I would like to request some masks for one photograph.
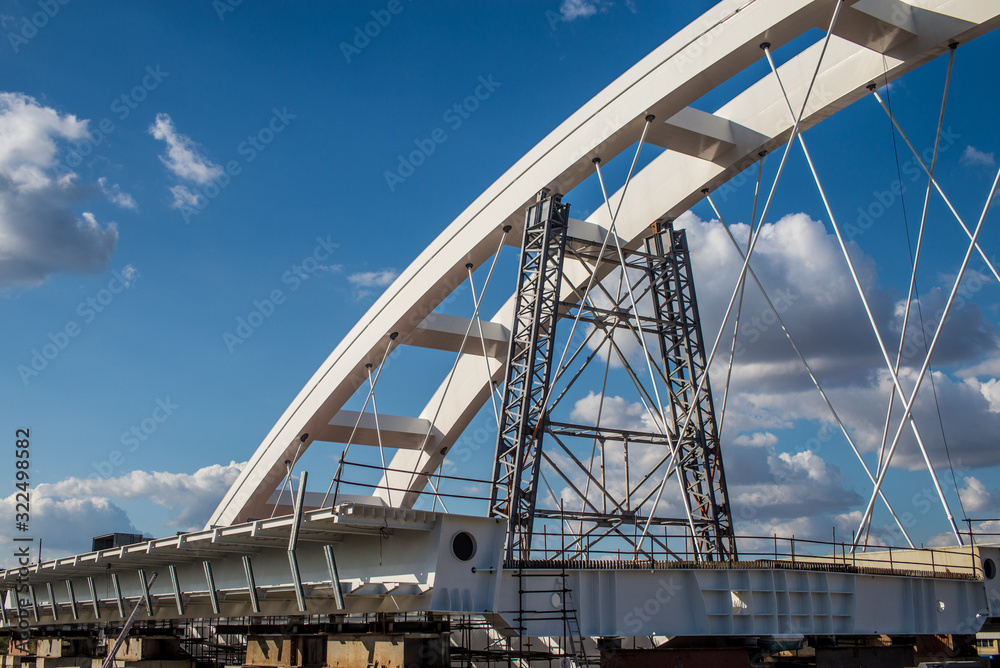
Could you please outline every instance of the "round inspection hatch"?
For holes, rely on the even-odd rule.
[[[468,561],[472,559],[476,552],[476,542],[472,534],[463,531],[456,534],[452,540],[452,551],[454,556],[461,561]]]

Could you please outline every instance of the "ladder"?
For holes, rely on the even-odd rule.
[[[599,659],[588,658],[579,622],[578,611],[567,578],[567,573],[563,562],[557,575],[550,572],[527,573],[522,567],[518,567],[517,572],[519,592],[519,608],[516,618],[516,628],[521,635],[523,652],[523,639],[527,631],[526,621],[560,621],[562,626],[562,635],[560,649],[562,658],[559,668],[565,668],[595,665],[599,665]],[[525,595],[548,594],[554,605],[558,605],[557,609],[551,612],[526,608],[524,602]],[[537,588],[527,588],[531,581],[527,578],[552,578],[558,582],[553,586],[541,585]],[[550,645],[550,651],[555,649]]]

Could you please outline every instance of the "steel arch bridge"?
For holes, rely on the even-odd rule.
[[[663,541],[662,561],[642,548],[670,474],[682,468],[664,459],[654,468],[653,495],[641,494],[636,506],[613,500],[618,519],[632,513],[634,561],[571,560],[562,546],[558,576],[529,549],[511,553],[511,516],[477,517],[415,509],[459,438],[504,382],[523,291],[515,292],[493,316],[465,318],[437,312],[438,306],[479,267],[492,267],[503,248],[521,246],[536,207],[598,175],[607,204],[585,220],[562,219],[567,238],[549,294],[552,321],[582,321],[583,306],[598,311],[590,292],[616,271],[626,280],[605,311],[627,310],[638,323],[643,299],[632,295],[629,258],[651,259],[651,222],[668,223],[768,153],[805,143],[801,133],[887,83],[1000,26],[999,0],[724,0],[623,74],[543,139],[461,213],[385,292],[328,357],[271,429],[201,532],[51,561],[2,574],[2,585],[15,592],[2,607],[7,619],[29,618],[34,626],[70,619],[81,624],[125,617],[128,606],[143,604],[150,619],[173,619],[333,611],[350,613],[423,611],[493,615],[497,627],[534,636],[564,636],[568,594],[577,602],[574,617],[580,636],[693,635],[935,633],[967,632],[1000,613],[1000,587],[987,572],[1000,550],[983,546],[935,556],[915,551],[888,564],[878,555],[792,561],[737,561],[735,550],[671,552]],[[333,495],[338,504],[310,503],[301,484],[296,502],[282,507],[280,495],[305,451],[316,441],[370,446],[393,452],[369,500]],[[384,361],[400,345],[454,352],[455,364],[430,383],[428,405],[415,417],[344,409],[359,392],[371,399]],[[655,425],[645,437],[682,438],[695,410],[686,408],[670,423],[656,384],[670,369],[650,369],[651,385],[636,384]],[[627,612],[648,599],[665,577],[687,603],[685,610],[631,618]],[[917,432],[915,421],[902,419],[877,470],[866,470],[874,488],[858,537],[867,529],[892,455],[904,429]],[[633,162],[625,186],[608,194],[600,169],[618,157]],[[777,67],[770,53],[818,28],[823,37]],[[527,573],[561,581],[524,600],[524,586],[507,586]],[[695,108],[695,102],[723,86],[739,88],[712,114]],[[701,372],[686,379],[695,396],[706,386],[708,357],[685,368]],[[663,150],[638,170],[628,150],[639,143]],[[740,74],[763,58],[773,67],[769,75],[746,84]],[[960,220],[971,241],[964,268],[977,246],[986,210],[977,224]],[[541,611],[558,590],[563,618],[532,616],[526,610]],[[149,586],[145,572],[166,567],[170,575]],[[678,522],[696,532],[691,503],[685,501],[686,516]],[[914,399],[898,387],[907,414]],[[892,351],[882,350],[893,377]],[[752,277],[747,258],[739,279]],[[716,508],[715,522],[729,513]],[[516,467],[527,455],[517,450]],[[887,613],[883,601],[897,601]]]
[[[418,416],[387,416],[399,446],[375,491],[389,506],[411,508],[460,436],[492,396],[492,385],[504,379],[508,338],[514,319],[514,296],[488,320],[476,312],[475,324],[435,313],[435,308],[469,278],[469,267],[488,265],[504,245],[519,245],[524,216],[540,190],[566,194],[595,172],[595,159],[606,164],[638,141],[665,150],[606,199],[608,204],[583,221],[571,221],[569,235],[598,240],[611,236],[622,249],[639,246],[651,221],[675,218],[716,188],[781,146],[807,129],[873,91],[873,82],[887,83],[995,27],[998,9],[994,2],[907,3],[900,0],[835,1],[723,1],[661,45],[565,121],[479,196],[394,282],[323,363],[267,435],[206,526],[220,526],[269,515],[272,493],[288,479],[287,461],[296,462],[315,440],[345,442],[345,431],[356,441],[380,446],[374,417],[343,410],[345,403],[369,382],[369,375],[397,346],[417,346],[459,352],[458,346],[481,339],[482,346],[466,346]],[[745,86],[712,114],[694,108],[692,103],[735,77],[763,57],[772,65],[773,73]],[[560,300],[576,303],[585,296],[593,275],[610,270],[572,256],[564,260]],[[818,27],[829,33],[774,70],[770,52]],[[883,347],[890,373],[896,378],[889,352]],[[936,477],[934,481],[943,505],[948,506]],[[992,263],[977,245],[977,249],[996,276]],[[969,235],[972,225],[958,219]]]

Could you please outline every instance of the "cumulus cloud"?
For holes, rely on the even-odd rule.
[[[827,232],[823,224],[804,214],[792,214],[762,226],[751,265],[784,320],[807,356],[831,371],[851,374],[859,368],[868,368],[881,358],[870,328],[863,327],[866,317],[836,238]],[[743,263],[719,221],[702,221],[691,213],[679,217],[677,225],[687,230],[705,336],[711,342],[719,328]],[[751,371],[754,377],[779,383],[788,380],[786,363],[795,358],[785,336],[752,279],[748,277],[742,305],[741,330],[737,352],[741,370],[747,371],[745,363],[759,365]],[[891,319],[895,301],[892,294],[877,287],[875,262],[854,246],[852,251],[864,287],[877,318],[884,323]],[[730,227],[736,239],[746,239],[750,229],[744,224],[735,224]],[[808,377],[797,373],[795,380],[808,385]]]
[[[836,240],[820,222],[795,213],[763,227],[752,264],[791,333],[863,451],[878,450],[892,382]],[[993,380],[1000,375],[1000,363],[987,363],[998,356],[998,332],[975,300],[976,294],[969,290],[946,321],[934,358],[935,374],[923,382],[913,412],[933,461],[946,465],[935,400],[940,405],[952,454],[966,466],[984,466],[1000,463],[1000,452],[995,446],[998,401]],[[833,427],[832,417],[755,285],[748,281],[744,299],[726,420],[727,433],[734,437],[744,432],[768,430],[780,438],[782,431],[808,420]],[[742,263],[720,223],[685,214],[677,220],[687,230],[707,346],[714,340]],[[938,322],[926,316],[941,312],[950,289],[948,277],[938,277],[942,284],[926,289],[914,306],[903,350],[901,382],[909,393]],[[890,352],[898,345],[905,301],[879,283],[874,260],[853,243],[850,248],[875,317]],[[907,468],[923,466],[911,432],[905,430],[894,465]],[[724,338],[724,348],[712,370],[718,403],[728,360],[729,341]],[[748,227],[741,224],[731,226],[737,238],[747,239]],[[803,447],[798,443],[788,443],[786,449]],[[921,326],[917,305],[926,318]]]
[[[43,540],[45,558],[88,552],[91,548],[91,539],[95,536],[113,532],[142,533],[129,518],[125,509],[116,502],[147,500],[177,513],[169,521],[168,526],[184,531],[201,529],[209,516],[246,464],[231,462],[227,465],[209,465],[190,474],[177,473],[133,471],[108,479],[72,477],[55,483],[37,484],[32,491],[31,516],[32,535]],[[0,516],[15,518],[15,494],[0,500]],[[4,534],[12,531],[12,522],[0,528],[0,539],[9,543],[13,536]]]
[[[41,493],[36,488],[31,496],[31,535],[42,540],[43,558],[47,559],[90,551],[92,537],[114,532],[131,533],[141,533],[132,523],[123,509],[105,498],[94,497],[84,498],[54,498]],[[1,515],[6,518],[14,519],[16,502],[15,493],[0,501]],[[14,537],[13,522],[5,522],[0,529],[0,540],[10,546]],[[9,552],[3,556],[3,567],[7,568],[15,566]],[[37,548],[32,548],[32,556],[37,557]]]
[[[225,492],[237,478],[245,463],[231,462],[227,465],[212,465],[199,469],[192,474],[157,472],[133,471],[118,477],[105,479],[93,478],[70,478],[53,484],[41,484],[36,487],[36,494],[56,498],[85,498],[148,499],[165,508],[180,511],[167,525],[182,530],[200,529],[208,517],[221,500]]]
[[[965,510],[970,513],[979,513],[991,517],[996,517],[1000,512],[1000,489],[995,488],[989,489],[984,483],[974,476],[965,476],[963,480],[964,486],[959,491]]]
[[[865,501],[839,467],[827,460],[819,453],[808,450],[793,453],[777,451],[778,436],[769,432],[752,432],[723,444],[723,456],[732,511],[738,534],[767,535],[789,529],[801,538],[826,539],[831,525],[840,526],[859,504]],[[666,447],[632,444],[629,452],[630,476],[625,475],[624,451],[621,442],[605,441],[599,461],[600,477],[611,494],[620,499],[626,496],[626,479],[634,487],[649,470],[657,471],[648,481],[642,482],[632,501],[649,497],[659,484],[666,469],[663,459],[669,453]],[[594,424],[600,408],[602,426],[656,432],[642,402],[631,402],[620,396],[606,396],[602,402],[599,394],[589,393],[575,402],[571,410],[571,419],[583,424]],[[548,455],[574,483],[555,491],[567,508],[581,506],[580,490],[587,490],[590,501],[598,505],[599,494],[577,462],[587,465],[594,445],[590,439],[574,440],[564,436],[559,439],[575,453],[575,460],[558,448],[552,448]],[[684,517],[684,511],[678,485],[672,481],[666,485],[657,513],[661,516]],[[555,502],[545,489],[544,503],[548,508]],[[804,518],[815,518],[806,523],[800,522]],[[559,478],[549,474],[550,480]]]
[[[95,273],[106,268],[117,244],[118,230],[114,223],[101,224],[91,212],[78,215],[73,211],[87,196],[87,189],[77,183],[77,175],[59,163],[60,153],[68,143],[82,140],[86,137],[88,122],[41,105],[32,97],[17,93],[0,93],[0,243],[0,289],[16,286],[37,286],[56,272]]]
[[[778,441],[777,436],[770,432],[756,432],[749,434],[741,434],[732,440],[734,445],[762,447],[774,446]]]
[[[153,137],[166,143],[166,153],[160,156],[162,162],[176,177],[204,186],[223,174],[223,169],[205,156],[195,142],[185,135],[178,132],[170,116],[165,113],[159,113],[149,128],[149,132]]]
[[[772,447],[755,448],[754,455],[767,462],[767,478],[761,479],[750,469],[738,466],[727,468],[730,481],[730,496],[734,511],[734,519],[747,520],[773,519],[778,518],[784,519],[838,511],[847,511],[862,501],[860,495],[849,487],[839,468],[809,450],[796,453],[775,453]]]
[[[960,163],[964,166],[969,167],[992,167],[996,166],[995,155],[993,152],[986,152],[978,149],[970,145],[967,145],[960,159]]]
[[[106,177],[99,177],[98,183],[102,192],[109,201],[120,207],[134,211],[138,211],[138,206],[134,198],[129,194],[123,191],[118,183],[108,186]]]
[[[1000,413],[1000,381],[996,378],[992,378],[987,381],[979,384],[979,390],[988,403],[990,413]]]
[[[172,204],[173,208],[190,207],[194,207],[198,205],[199,201],[199,194],[192,191],[184,185],[177,185],[170,188],[170,191],[174,198]]]
[[[648,410],[639,402],[631,403],[621,396],[603,396],[590,391],[586,396],[576,401],[570,415],[573,420],[585,424],[597,424],[598,420],[603,427],[651,431],[653,422]]]

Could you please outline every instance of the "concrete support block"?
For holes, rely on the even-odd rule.
[[[361,634],[330,636],[327,642],[326,655],[326,668],[346,668],[377,665],[381,668],[446,668],[451,665],[447,635],[414,634],[400,635]]]
[[[298,635],[289,637],[267,636],[249,636],[247,642],[246,666],[263,668],[304,668],[319,667],[324,665],[326,654],[326,636],[316,635]]]

